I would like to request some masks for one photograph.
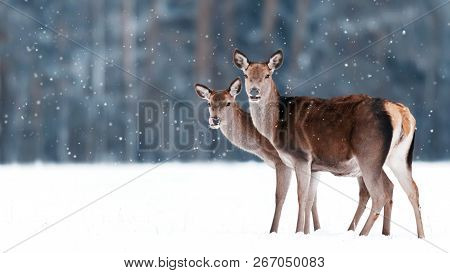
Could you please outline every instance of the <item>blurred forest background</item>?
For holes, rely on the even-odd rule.
[[[83,162],[87,161],[158,162],[174,156],[180,160],[249,160],[255,158],[230,146],[219,132],[207,129],[204,113],[207,104],[195,95],[193,85],[197,82],[222,90],[240,73],[231,63],[231,51],[237,47],[253,60],[264,60],[279,48],[284,49],[285,63],[274,78],[281,90],[290,95],[310,95],[327,97],[356,93],[365,93],[398,101],[410,107],[417,120],[415,160],[441,160],[450,158],[450,4],[421,17],[445,0],[388,0],[352,1],[273,0],[263,1],[91,0],[0,0],[0,162]],[[149,100],[162,105],[182,101],[191,102],[196,108],[195,128],[202,136],[195,135],[196,147],[179,154],[173,138],[183,130],[183,116],[171,115],[171,111],[162,110],[158,118],[167,117],[159,125],[170,133],[155,141],[161,141],[161,149],[146,151],[139,146],[138,102]],[[242,93],[238,98],[245,106],[246,96]],[[338,63],[362,49],[357,55]],[[418,21],[401,28],[418,17]],[[380,42],[376,41],[397,30]]]

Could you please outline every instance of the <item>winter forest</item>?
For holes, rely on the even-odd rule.
[[[359,93],[391,99],[408,105],[417,120],[414,160],[442,160],[450,158],[450,6],[442,0],[418,1],[396,0],[342,1],[282,0],[255,1],[95,0],[1,0],[0,5],[0,162],[159,162],[171,159],[180,161],[203,160],[246,161],[256,158],[232,146],[218,131],[207,128],[207,104],[195,94],[193,86],[198,82],[219,89],[225,89],[234,78],[242,75],[232,64],[232,52],[237,47],[251,59],[264,61],[278,49],[282,49],[285,57],[283,65],[274,78],[284,95],[329,97]],[[244,108],[248,106],[246,95],[242,93],[237,97]]]

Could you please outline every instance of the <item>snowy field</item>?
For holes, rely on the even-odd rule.
[[[168,163],[153,169],[155,165],[13,165],[0,167],[0,245],[2,252],[9,249],[9,253],[134,253],[209,255],[291,255],[324,255],[330,253],[377,256],[382,255],[390,257],[442,257],[443,253],[439,248],[449,251],[450,221],[449,217],[450,163],[414,163],[413,173],[419,187],[425,231],[427,241],[417,239],[413,211],[407,198],[396,181],[395,185],[392,229],[390,237],[381,236],[381,218],[377,221],[369,237],[360,237],[355,233],[346,231],[356,209],[358,194],[356,178],[340,178],[327,174],[321,176],[322,183],[318,190],[318,206],[322,229],[307,236],[294,234],[297,211],[294,179],[283,210],[278,234],[268,234],[274,210],[275,172],[261,163],[226,164],[212,163],[198,163],[192,164]],[[10,247],[68,215],[115,188],[151,169],[152,170],[114,192],[14,248]],[[367,216],[367,212],[358,227],[359,232]]]

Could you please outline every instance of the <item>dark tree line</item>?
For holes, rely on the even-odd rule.
[[[0,162],[28,162],[32,161],[75,162],[91,161],[158,162],[174,156],[180,160],[247,160],[253,157],[232,147],[219,133],[206,128],[205,105],[194,93],[193,86],[197,81],[221,90],[240,74],[231,64],[231,52],[237,46],[252,59],[265,59],[279,47],[285,52],[285,63],[274,79],[286,94],[328,97],[353,93],[365,93],[402,102],[411,108],[417,120],[416,159],[423,160],[449,159],[450,140],[449,116],[450,96],[450,4],[424,16],[420,17],[443,1],[388,1],[307,1],[217,1],[69,0],[8,1],[13,8],[0,3]],[[143,117],[138,108],[150,100],[158,106],[156,116],[150,117],[159,129],[159,133],[146,137],[159,145],[157,149],[145,150],[142,145],[144,131],[140,125]],[[181,152],[177,140],[188,137],[185,153]],[[191,110],[175,105],[181,101],[192,106]],[[239,98],[245,108],[246,98],[242,93]],[[190,127],[195,133],[186,135]],[[401,28],[418,18],[416,22]]]

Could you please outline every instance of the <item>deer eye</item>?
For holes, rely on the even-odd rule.
[[[270,75],[268,73],[265,77],[266,79],[270,77]]]
[[[244,74],[244,77],[247,78],[248,78],[248,76]]]
[[[229,102],[227,102],[226,106],[230,106],[232,104]]]
[[[208,103],[208,107],[211,107],[211,103],[209,101]]]

